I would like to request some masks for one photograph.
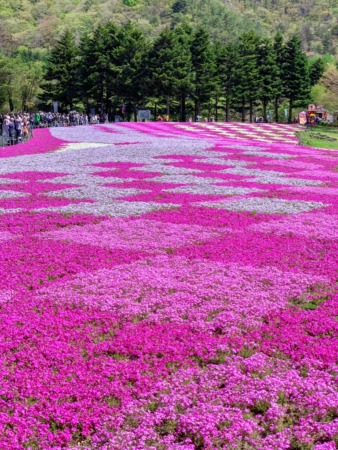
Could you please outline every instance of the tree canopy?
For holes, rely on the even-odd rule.
[[[309,59],[302,50],[299,37],[295,35],[286,41],[278,31],[274,39],[265,37],[253,31],[248,31],[240,35],[237,41],[229,42],[213,41],[206,28],[193,26],[182,22],[171,28],[165,27],[155,40],[150,39],[135,22],[129,21],[122,25],[109,21],[104,25],[100,24],[78,41],[73,33],[68,28],[47,54],[23,46],[10,55],[0,54],[0,102],[6,110],[27,110],[35,106],[44,109],[51,109],[53,101],[58,101],[61,110],[77,109],[108,114],[111,119],[122,114],[124,120],[137,119],[137,110],[146,107],[170,116],[175,120],[185,121],[187,116],[224,118],[230,120],[252,121],[258,115],[266,119],[268,107],[270,117],[274,108],[274,120],[279,121],[279,108],[285,109],[288,101],[288,120],[292,121],[293,107],[305,107],[310,98],[311,87],[319,83],[330,60],[318,57]],[[21,68],[20,74],[16,71]]]

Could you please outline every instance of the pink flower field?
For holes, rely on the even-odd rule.
[[[338,153],[298,146],[293,127],[268,124],[216,124],[132,123],[37,130],[31,142],[0,150],[0,362],[0,448],[6,450],[32,449],[173,450],[229,449],[290,450],[336,450],[338,442],[338,339],[338,272]]]

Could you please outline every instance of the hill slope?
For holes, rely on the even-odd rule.
[[[145,31],[149,37],[153,37],[164,27],[184,20],[190,23],[205,25],[213,39],[232,40],[244,31],[253,29],[267,35],[274,33],[278,28],[287,37],[294,33],[300,34],[304,51],[322,54],[329,53],[338,55],[338,4],[336,0],[186,0],[21,0],[13,2],[0,0],[0,46],[7,52],[19,45],[24,45],[31,48],[49,48],[65,28],[69,28],[76,33],[79,39],[83,33],[88,32],[100,23],[110,20],[121,23],[131,20],[137,21],[141,29]]]

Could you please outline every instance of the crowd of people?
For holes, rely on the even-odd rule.
[[[30,113],[22,113],[0,114],[0,141],[2,138],[2,145],[11,145],[20,143],[26,141],[31,134],[33,129],[40,128],[55,127],[72,126],[93,124],[104,123],[108,122],[108,115],[89,114],[89,115],[72,111],[68,113],[61,113],[43,112]]]
[[[21,114],[12,114],[8,115],[4,114],[0,114],[0,129],[3,142],[6,145],[10,145],[14,144],[19,143],[27,139],[30,132],[30,119],[28,114]]]
[[[106,115],[90,114],[88,115],[84,113],[73,111],[68,112],[70,113],[65,113],[39,112],[30,115],[30,122],[32,128],[38,128],[68,126],[86,125],[91,124],[104,123],[108,122],[108,116]]]

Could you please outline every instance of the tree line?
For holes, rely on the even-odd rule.
[[[266,118],[269,109],[273,111],[275,121],[279,120],[280,104],[288,101],[288,122],[292,121],[293,106],[301,106],[309,101],[311,87],[317,83],[324,71],[324,63],[321,57],[310,61],[302,51],[299,38],[295,36],[285,42],[281,33],[277,32],[273,38],[264,38],[252,31],[241,35],[236,43],[212,42],[206,30],[202,27],[194,29],[188,24],[181,23],[172,28],[165,28],[154,41],[150,42],[131,21],[121,26],[109,21],[106,25],[100,25],[90,34],[85,35],[78,44],[70,31],[66,31],[51,51],[42,83],[44,93],[39,97],[45,105],[51,105],[51,101],[57,101],[63,111],[81,107],[88,112],[92,109],[109,115],[111,119],[123,112],[126,120],[137,119],[137,110],[150,107],[154,113],[165,113],[177,120],[186,121],[188,116],[208,116],[214,114],[217,119],[221,117],[228,121],[236,117],[251,121],[258,110]]]

